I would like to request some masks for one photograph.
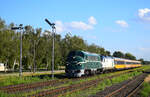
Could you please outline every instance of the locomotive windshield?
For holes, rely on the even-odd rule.
[[[82,62],[84,57],[84,54],[82,52],[78,51],[74,51],[70,52],[67,58],[67,62],[76,62],[74,63],[78,62]]]

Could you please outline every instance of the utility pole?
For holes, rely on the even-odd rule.
[[[19,75],[21,78],[22,74],[22,35],[24,27],[23,26],[22,28],[23,24],[21,24],[17,27],[13,27],[10,29],[15,30],[20,30],[20,62]]]
[[[33,73],[37,72],[36,71],[36,67],[35,58],[36,49],[35,51],[36,47],[35,49],[36,45],[35,47],[36,44],[34,39],[34,68]]]
[[[50,21],[47,19],[44,20],[52,27],[52,31],[53,41],[52,54],[52,73],[51,71],[52,75],[52,80],[54,77],[54,54],[55,50],[54,52],[55,42],[55,31],[56,33],[55,23],[48,22]]]

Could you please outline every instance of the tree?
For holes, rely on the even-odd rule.
[[[31,27],[33,26],[27,25],[29,26],[25,26],[25,30],[23,36],[23,63],[22,63],[24,68],[27,69],[27,68],[32,69],[33,69],[33,65],[34,61],[33,59],[34,55],[34,44],[33,46],[34,42],[33,36],[35,32],[35,30]]]
[[[137,61],[141,61],[141,64],[145,64],[144,61],[144,60],[145,59],[141,58]]]
[[[41,28],[37,28],[35,33],[33,33],[33,42],[34,48],[33,46],[34,50],[34,54],[33,58],[34,62],[34,67],[33,65],[34,69],[33,72],[36,72],[37,67],[37,63],[40,64],[39,60],[40,62],[41,60],[40,61],[41,57],[40,59],[40,53],[38,53],[39,44],[38,46],[40,39],[40,37],[42,29]]]
[[[33,69],[35,73],[36,68],[45,69],[43,68],[51,69],[52,55],[52,33],[49,31],[44,31],[42,34],[42,29],[40,28],[35,29],[31,27],[33,26],[27,25],[26,27],[25,25],[25,30],[22,37],[23,37],[23,41],[22,64],[24,69]],[[110,51],[105,50],[105,48],[95,44],[91,44],[89,45],[82,37],[74,35],[73,37],[70,33],[67,33],[63,39],[60,34],[55,34],[55,69],[57,69],[59,64],[64,65],[65,65],[66,59],[69,52],[73,50],[77,50],[88,51],[88,52],[100,54],[100,55],[111,56]],[[20,32],[15,32],[9,29],[14,26],[14,23],[9,24],[11,25],[6,25],[4,19],[3,21],[0,17],[0,62],[7,63],[8,68],[12,69],[19,61],[20,51]],[[115,51],[113,54],[114,57],[126,58],[135,60],[137,58],[136,57],[129,53],[126,53],[125,56],[122,52],[118,51]],[[146,64],[150,61],[145,61],[143,60],[143,65],[144,63],[145,62]],[[34,66],[34,70],[33,68]]]
[[[13,68],[13,63],[15,63],[15,61],[19,59],[18,56],[19,52],[18,47],[19,42],[18,38],[20,38],[17,36],[19,35],[14,32],[15,31],[10,30],[10,26],[11,27],[15,24],[11,23],[9,26],[5,25],[5,21],[3,21],[0,17],[0,61],[6,64],[7,64],[7,68]]]
[[[105,49],[97,45],[93,44],[87,46],[87,51],[90,52],[99,54],[104,55],[106,55],[105,50]]]
[[[106,51],[106,56],[111,56],[110,51]]]
[[[51,69],[51,65],[52,61],[51,58],[52,60],[52,33],[49,31],[45,30],[43,33],[42,41],[44,42],[42,42],[43,44],[42,48],[43,46],[42,51],[46,53],[44,55],[45,57],[43,59],[43,63],[46,64],[46,69],[48,69],[46,70]]]
[[[113,57],[124,58],[124,54],[120,51],[116,51],[113,53]]]
[[[146,61],[142,58],[141,58],[137,61],[142,61],[140,62],[144,65],[150,65],[150,61]]]
[[[136,57],[129,53],[126,53],[125,56],[126,59],[135,60],[136,60]]]

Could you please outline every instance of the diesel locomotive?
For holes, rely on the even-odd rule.
[[[97,73],[101,73],[108,70],[114,70],[127,69],[132,68],[139,67],[141,66],[141,62],[139,61],[126,59],[113,57],[98,55],[100,54],[91,53],[83,51],[72,51],[68,54],[67,58],[66,63],[65,73],[66,71],[66,76],[71,77],[80,77],[84,75],[88,75]]]

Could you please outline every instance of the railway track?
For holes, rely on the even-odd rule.
[[[131,97],[135,94],[134,93],[138,91],[142,84],[144,80],[144,78],[148,75],[144,73],[136,77],[129,81],[128,81],[122,85],[120,85],[122,86],[117,88],[113,91],[110,91],[114,89],[110,88],[109,90],[109,88],[105,90],[106,92],[100,93],[98,93],[94,96],[91,97]],[[107,96],[106,93],[107,92]]]
[[[37,89],[42,88],[48,86],[58,86],[58,85],[66,83],[71,80],[76,80],[76,81],[81,79],[85,79],[89,77],[83,77],[81,78],[71,79],[65,78],[60,80],[60,79],[46,81],[40,82],[38,82],[27,84],[11,85],[3,87],[0,87],[0,91],[1,90],[8,93],[14,93],[19,91],[20,92],[24,91],[28,91],[32,89]]]
[[[77,80],[89,78],[91,76],[87,77],[77,78],[72,79],[68,79],[64,78],[66,79],[57,80],[53,80],[41,82],[39,82],[27,84],[12,85],[8,86],[2,87],[0,89],[1,90],[7,93],[12,93],[25,91],[29,91],[35,89],[43,88],[49,86],[57,86],[62,84],[67,83],[67,82],[72,80],[73,81],[77,81]],[[128,72],[127,70],[127,73],[130,72],[134,71],[133,70],[129,70]]]
[[[81,79],[86,79],[90,77],[91,76],[84,76],[86,77],[78,78],[74,78],[70,79],[66,78],[60,80],[60,79],[55,80],[51,80],[47,81],[39,82],[27,84],[12,85],[4,87],[2,87],[0,89],[1,90],[8,93],[13,93],[17,92],[30,91],[32,89],[36,89],[43,88],[49,86],[58,86],[62,84],[66,83],[70,81],[77,81]]]
[[[112,76],[100,78],[95,80],[93,80],[86,82],[81,83],[72,85],[59,88],[54,89],[52,90],[42,91],[34,95],[28,96],[31,97],[40,97],[47,96],[47,95],[51,97],[57,97],[61,95],[64,95],[68,92],[72,93],[73,92],[86,89],[90,87],[95,86],[99,83],[105,79],[110,79],[114,77],[120,76],[121,75],[126,73],[120,73],[122,74],[117,74]],[[125,72],[128,73],[130,72]]]
[[[55,83],[59,83],[67,81],[67,79],[62,79],[64,80],[52,80],[40,82],[33,83],[27,84],[25,84],[13,85],[5,87],[1,87],[0,90],[1,90],[8,93],[14,93],[20,91],[18,92],[24,91],[28,91],[32,89],[41,88],[48,86],[52,86],[57,84]]]
[[[127,97],[132,97],[136,92],[140,90],[140,88],[142,85],[144,81],[143,81],[136,87],[135,88],[135,89],[130,92]]]

